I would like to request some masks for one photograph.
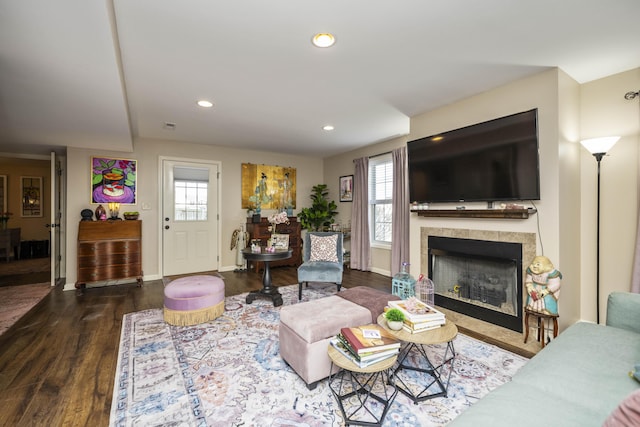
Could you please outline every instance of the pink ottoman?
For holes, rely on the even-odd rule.
[[[180,326],[188,326],[206,322],[218,318],[224,311],[225,288],[223,279],[213,276],[199,275],[177,279],[169,283],[164,290],[164,320],[170,324]]]

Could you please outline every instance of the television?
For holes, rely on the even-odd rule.
[[[419,139],[407,143],[410,201],[420,203],[536,200],[540,200],[537,109],[523,112]]]

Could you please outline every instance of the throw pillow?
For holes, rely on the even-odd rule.
[[[310,256],[309,261],[317,261],[338,262],[337,253],[337,242],[338,236],[337,234],[326,236],[319,236],[311,234],[310,237]]]
[[[627,396],[613,412],[609,416],[604,422],[603,427],[628,427],[640,425],[640,388]]]

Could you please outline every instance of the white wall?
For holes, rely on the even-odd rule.
[[[294,215],[302,208],[310,205],[309,195],[313,185],[323,182],[322,160],[317,158],[286,155],[264,151],[237,150],[233,148],[156,140],[140,140],[135,143],[134,153],[128,153],[68,148],[68,162],[67,185],[69,189],[67,204],[68,215],[66,219],[67,237],[67,268],[66,289],[72,289],[76,279],[77,233],[81,210],[87,208],[95,210],[97,204],[90,204],[90,157],[95,156],[136,159],[138,163],[137,204],[121,206],[121,210],[138,210],[143,223],[143,268],[145,280],[157,279],[161,277],[160,255],[161,245],[161,221],[159,208],[160,184],[159,157],[173,157],[185,159],[208,160],[221,162],[221,249],[219,266],[221,271],[231,270],[235,268],[235,253],[229,249],[232,231],[246,222],[246,212],[241,206],[241,163],[250,163],[289,166],[297,169],[297,205]],[[150,209],[144,211],[142,205],[148,205]],[[271,212],[262,212],[264,216]]]

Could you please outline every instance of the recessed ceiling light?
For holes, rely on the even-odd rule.
[[[328,33],[316,33],[312,39],[312,43],[317,47],[325,48],[330,47],[335,44],[336,40],[332,34]]]
[[[334,126],[332,125],[325,125],[324,127],[323,125],[323,130],[327,131],[331,131],[334,130]]]
[[[213,103],[209,101],[205,100],[199,100],[198,102],[197,100],[197,105],[204,108],[211,108],[213,105]]]

